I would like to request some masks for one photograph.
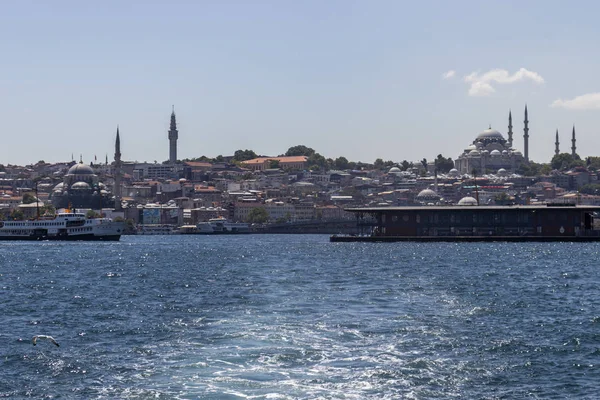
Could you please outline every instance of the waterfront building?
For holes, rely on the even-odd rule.
[[[358,229],[362,235],[339,240],[391,241],[408,240],[448,241],[524,241],[533,240],[556,241],[600,241],[600,232],[594,228],[595,217],[600,210],[599,206],[551,205],[497,206],[478,206],[475,198],[461,199],[458,206],[433,207],[385,207],[351,208],[346,210],[355,214]]]

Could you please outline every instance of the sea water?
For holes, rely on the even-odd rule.
[[[532,398],[549,399],[600,397],[600,244],[550,243],[330,243],[324,235],[193,236],[125,236],[117,243],[0,242],[0,397],[47,399],[92,398],[101,399],[337,399],[460,398],[469,399]],[[42,340],[34,347],[30,339],[37,334],[52,335],[61,347]]]

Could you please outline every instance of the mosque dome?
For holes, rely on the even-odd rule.
[[[77,182],[72,185],[71,186],[71,190],[90,190],[91,188],[89,184],[85,182]]]
[[[502,153],[502,155],[507,155],[510,153],[506,150],[503,150]]]
[[[452,168],[448,173],[450,175],[455,176],[459,174],[459,172],[456,168]]]
[[[500,168],[497,172],[498,175],[506,175],[507,173],[506,169],[502,168]]]
[[[476,206],[477,204],[477,200],[474,198],[470,196],[465,196],[467,197],[463,197],[458,203],[459,206]]]
[[[395,166],[391,168],[390,169],[388,173],[399,173],[401,172],[400,168],[399,168]]]
[[[436,200],[440,198],[440,197],[434,190],[430,189],[424,189],[416,196],[417,200]]]
[[[64,183],[62,182],[58,183],[53,189],[53,191],[62,191],[64,186]]]
[[[69,169],[67,174],[72,175],[93,175],[94,173],[93,169],[89,166],[81,162],[79,163],[74,165]]]
[[[504,138],[500,132],[494,129],[489,128],[480,133],[477,137],[476,140],[490,140],[488,139],[504,140]]]
[[[478,150],[474,149],[469,152],[470,157],[471,156],[479,156],[480,154],[480,152]]]
[[[496,157],[501,156],[501,152],[499,150],[495,149],[494,151],[493,149],[490,153],[491,156]]]

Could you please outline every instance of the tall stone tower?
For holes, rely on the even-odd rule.
[[[528,129],[528,114],[527,105],[525,106],[524,121],[524,158],[526,162],[529,162],[528,151],[529,127]]]
[[[575,131],[575,127],[573,124],[572,137],[572,146],[571,148],[572,152],[572,156],[575,157],[576,155],[576,138]]]
[[[509,116],[508,135],[508,144],[509,148],[513,148],[513,134],[512,130],[513,126],[512,123],[512,119],[511,110],[509,110]]]
[[[174,110],[174,105],[173,108],[170,120],[170,129],[168,133],[169,143],[170,141],[169,156],[169,162],[172,164],[177,161],[177,149],[178,131],[176,125],[176,118]]]
[[[555,148],[555,155],[558,155],[560,153],[559,144],[559,139],[558,128],[556,131]]]
[[[120,210],[121,206],[121,162],[120,139],[119,128],[117,125],[117,131],[116,135],[114,159],[115,163],[114,168],[114,185],[115,205],[115,209]]]

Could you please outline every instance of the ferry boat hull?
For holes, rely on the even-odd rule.
[[[69,241],[118,241],[124,229],[124,222],[113,221],[109,218],[87,219],[84,214],[76,213],[61,213],[54,217],[55,218],[24,221],[0,221],[0,240],[21,241],[35,241],[46,240]]]

